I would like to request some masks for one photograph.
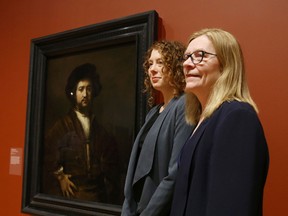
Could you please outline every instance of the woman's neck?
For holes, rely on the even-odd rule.
[[[202,112],[205,110],[209,96],[209,93],[205,93],[199,94],[194,93],[195,95],[198,99],[201,105]]]
[[[196,131],[204,120],[203,116],[202,118],[201,116],[200,119],[195,128],[193,132],[192,133],[192,137]]]
[[[160,112],[162,112],[174,96],[173,91],[164,91],[166,92],[161,92],[163,97],[163,102],[164,102],[161,108],[160,107]]]

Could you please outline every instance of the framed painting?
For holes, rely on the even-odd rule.
[[[142,67],[145,52],[152,43],[157,39],[158,25],[158,15],[155,10],[142,13],[58,33],[39,38],[32,39],[27,112],[25,147],[25,156],[22,198],[22,212],[35,215],[120,215],[124,198],[123,189],[130,153],[135,136],[143,123],[147,110],[146,97],[143,93],[143,87],[144,73]]]

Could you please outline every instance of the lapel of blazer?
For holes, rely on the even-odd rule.
[[[147,175],[150,171],[152,167],[154,158],[154,154],[158,136],[161,130],[160,130],[164,120],[172,107],[176,99],[173,98],[163,111],[158,117],[150,129],[147,135],[143,144],[139,157],[137,166],[135,172],[133,183],[133,185],[143,177]],[[147,136],[151,133],[154,134],[151,136]],[[146,138],[149,137],[149,139]]]
[[[136,167],[138,159],[137,157],[139,149],[140,140],[141,136],[146,129],[146,128],[149,124],[148,123],[151,119],[153,115],[157,112],[158,112],[159,108],[155,107],[154,106],[153,110],[149,111],[152,113],[149,113],[149,118],[147,115],[145,122],[138,133],[134,142],[134,143],[131,154],[130,159],[127,175],[128,178],[128,176],[132,177],[131,181],[133,184],[134,180],[135,173],[137,169]]]
[[[195,132],[192,137],[188,138],[190,139],[184,144],[188,146],[184,147],[183,147],[181,156],[180,163],[182,163],[182,158],[185,165],[183,166],[185,171],[183,172],[190,173],[188,172],[190,171],[185,169],[190,169],[190,165],[196,148],[200,141],[200,139],[202,136],[206,128],[208,121],[208,119],[207,119],[203,121],[199,127]]]
[[[184,215],[184,210],[187,203],[188,198],[187,197],[189,194],[189,188],[191,172],[191,163],[194,156],[194,153],[196,148],[200,141],[200,140],[204,133],[207,123],[208,122],[204,121],[202,123],[194,133],[192,137],[189,138],[182,149],[178,162],[178,165],[180,162],[180,165],[177,176],[176,185],[178,191],[179,192],[174,194],[175,204],[176,205],[178,210],[173,209],[178,212],[177,213],[177,214],[182,215]]]

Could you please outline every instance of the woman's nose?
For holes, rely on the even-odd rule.
[[[192,58],[187,58],[183,63],[183,67],[188,66],[193,66],[194,68],[195,65],[191,59]]]
[[[151,72],[152,71],[155,71],[155,64],[152,64],[150,67]]]
[[[149,69],[150,72],[152,73],[156,73],[156,64],[152,64]]]
[[[152,69],[153,70],[149,70],[149,76],[151,77],[156,76],[154,75],[158,72],[156,71]]]

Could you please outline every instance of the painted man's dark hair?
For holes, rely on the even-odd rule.
[[[102,88],[99,75],[96,71],[96,66],[93,64],[89,63],[85,63],[76,67],[71,73],[67,80],[67,83],[65,88],[65,92],[68,99],[73,101],[76,90],[77,85],[79,81],[87,79],[91,81],[92,87],[92,94],[93,98],[97,96],[100,92]]]

